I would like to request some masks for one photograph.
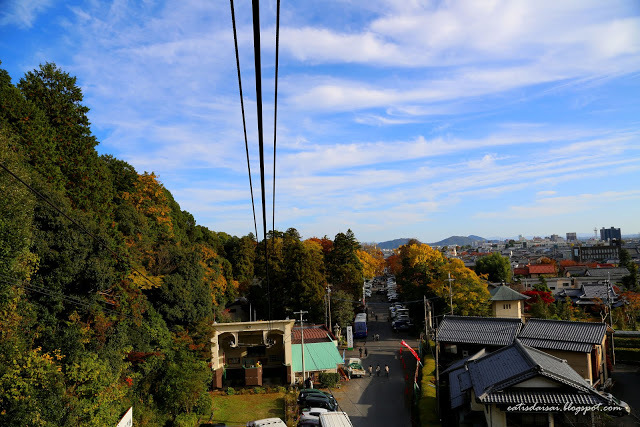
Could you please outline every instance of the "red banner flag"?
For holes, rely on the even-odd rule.
[[[410,350],[410,351],[418,361],[419,362],[420,362],[420,358],[416,352],[414,351],[412,347],[407,344],[403,339],[401,342],[401,344],[404,346]]]

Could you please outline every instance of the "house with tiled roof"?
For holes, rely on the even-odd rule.
[[[524,312],[524,301],[530,298],[512,289],[509,286],[501,285],[490,291],[491,297],[489,300],[492,305],[492,312],[494,317],[518,318],[521,319]]]
[[[534,264],[528,266],[529,272],[529,277],[538,277],[547,275],[552,276],[556,275],[556,269],[555,265],[551,264]]]
[[[529,425],[543,426],[566,425],[592,425],[593,420],[591,411],[606,407],[609,415],[620,416],[628,414],[630,410],[627,404],[607,395],[601,394],[588,383],[564,360],[523,344],[516,339],[513,343],[489,354],[471,356],[455,368],[445,371],[445,387],[448,391],[450,410],[443,413],[447,425],[474,424],[485,424],[493,427]],[[590,408],[580,412],[568,408]]]
[[[446,366],[450,362],[472,355],[483,349],[493,351],[510,344],[514,341],[523,325],[519,318],[501,318],[446,315],[438,326],[436,334],[436,343],[440,356],[440,362]]]
[[[616,308],[624,305],[624,302],[615,291],[613,287],[606,284],[584,284],[576,289],[566,289],[558,294],[558,298],[562,298],[569,297],[572,301],[572,303],[580,307],[585,307],[595,309],[605,304],[611,303],[612,308]]]
[[[587,381],[596,388],[601,388],[609,378],[609,374],[607,366],[607,324],[598,322],[585,322],[539,319],[532,318],[528,320],[519,334],[518,339],[524,344],[565,360]]]

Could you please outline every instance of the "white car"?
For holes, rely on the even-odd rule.
[[[319,417],[321,413],[331,412],[324,408],[310,408],[307,410],[303,411],[299,419],[298,423],[298,427],[302,427],[319,426]]]

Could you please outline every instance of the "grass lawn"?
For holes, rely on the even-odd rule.
[[[213,423],[224,423],[228,425],[244,425],[249,421],[266,418],[277,417],[284,420],[284,393],[273,393],[269,394],[263,394],[225,395],[216,395],[212,396],[213,402]]]

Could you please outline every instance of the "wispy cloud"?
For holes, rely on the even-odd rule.
[[[5,0],[2,5],[2,9],[0,12],[0,27],[3,26],[14,25],[20,28],[25,29],[31,28],[38,16],[52,6],[52,0]]]

